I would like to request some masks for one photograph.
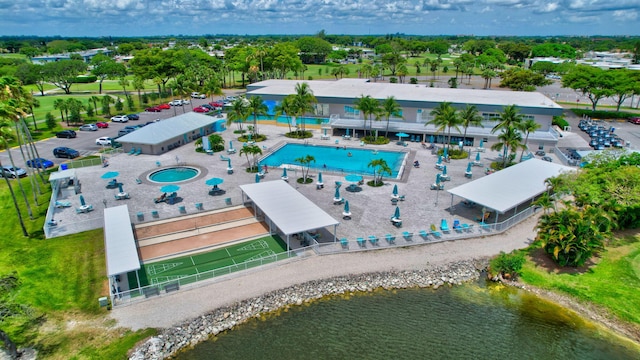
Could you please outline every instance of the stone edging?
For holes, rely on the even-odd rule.
[[[159,334],[138,345],[130,354],[130,359],[138,360],[149,359],[166,359],[181,350],[195,345],[263,313],[272,312],[284,307],[295,306],[327,296],[364,291],[372,291],[377,288],[396,289],[419,287],[431,287],[435,289],[443,285],[457,285],[478,279],[480,275],[479,270],[485,269],[488,264],[488,259],[474,259],[411,271],[392,271],[342,276],[294,285],[284,289],[273,291],[262,296],[237,302],[231,306],[220,308],[199,317],[170,328],[164,329]]]

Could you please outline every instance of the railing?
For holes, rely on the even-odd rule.
[[[114,306],[122,305],[137,301],[141,301],[152,295],[149,294],[158,295],[169,292],[176,283],[179,287],[194,287],[203,284],[202,281],[207,280],[215,280],[219,277],[232,274],[266,265],[272,264],[285,259],[303,259],[307,257],[306,250],[311,247],[306,247],[287,252],[272,255],[249,261],[188,276],[178,277],[165,281],[130,290],[117,292],[116,294],[111,294],[111,300]],[[169,285],[169,289],[164,288]]]
[[[150,208],[137,211],[130,211],[130,219],[133,224],[139,224],[147,222],[156,221],[162,219],[175,218],[176,216],[193,214],[208,211],[221,209],[234,206],[242,205],[242,196],[228,197],[222,194],[221,196],[209,197],[213,200],[199,202],[188,204],[184,202],[176,203],[179,206],[167,209],[154,209]],[[185,206],[183,211],[180,206]]]

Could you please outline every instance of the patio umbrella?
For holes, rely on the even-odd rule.
[[[79,198],[81,206],[85,206],[86,205],[85,200],[82,194]]]
[[[322,173],[323,172],[319,172],[318,175],[317,185],[318,184],[323,184]]]
[[[227,159],[228,163],[228,168],[226,169],[230,170],[228,169],[233,169],[231,163],[231,159],[229,158]]]
[[[473,163],[469,162],[466,170],[467,173],[471,173],[472,172],[471,168],[472,170],[472,164]]]
[[[484,142],[484,141],[485,140],[481,139],[479,144],[479,148],[483,148]]]
[[[212,186],[216,186],[221,184],[225,181],[221,178],[211,178],[205,181],[206,186],[207,185]]]
[[[393,218],[398,219],[400,219],[400,210],[398,206],[397,205],[394,213]]]
[[[350,130],[351,129],[347,128],[345,134],[347,136],[351,135],[350,134]]]
[[[334,196],[334,200],[336,200],[337,201],[341,199],[339,189],[339,187],[336,187],[336,188]]]
[[[442,155],[440,155],[439,154],[438,159],[436,164],[438,165],[442,164]]]
[[[283,168],[282,178],[288,178],[287,173],[287,169],[288,168],[284,167]]]
[[[447,165],[443,166],[442,175],[445,176],[447,175],[447,166],[445,166]]]
[[[441,175],[439,172],[436,176],[436,185],[440,185],[441,181]]]
[[[401,133],[397,133],[396,136],[398,136],[400,142],[401,140],[402,142],[402,138],[405,137],[409,137],[409,135],[403,132],[399,132]]]
[[[123,190],[122,183],[118,183],[118,187],[119,193],[123,193],[124,192]]]
[[[448,151],[447,147],[444,147],[443,152],[443,157],[446,158],[448,157]]]
[[[173,184],[169,184],[161,187],[160,191],[165,193],[169,193],[178,191],[181,188],[177,185]]]
[[[347,201],[345,201],[344,209],[343,214],[345,216],[349,216],[351,215],[349,206],[349,202]]]
[[[261,164],[259,162],[257,166],[258,170],[258,173],[263,173],[263,169]]]
[[[233,149],[233,145],[231,139],[229,142],[229,150],[232,150]]]
[[[260,177],[258,173],[256,173],[255,178],[255,183],[259,183],[260,181]]]
[[[435,139],[434,138],[433,134],[432,136],[431,134],[429,140],[431,144],[433,144]]]
[[[480,156],[480,152],[478,152],[475,159],[476,162],[479,162],[481,157]]]
[[[111,171],[105,173],[100,177],[103,179],[109,179],[117,177],[119,174],[119,172]]]
[[[398,195],[398,191],[397,184],[396,185],[395,183],[392,191],[392,195],[395,197],[399,196]]]

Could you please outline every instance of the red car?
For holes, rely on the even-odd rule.
[[[109,126],[109,124],[105,122],[97,122],[96,125],[98,128],[108,128]]]
[[[194,112],[201,113],[206,113],[211,111],[211,110],[204,107],[200,107],[202,106],[198,107],[197,107],[193,109]]]
[[[167,103],[163,103],[165,104],[161,104],[157,106],[158,108],[163,109],[171,109],[171,106]]]
[[[222,108],[224,104],[223,103],[222,101],[213,101],[215,102],[211,102],[208,104],[216,108]]]
[[[629,122],[633,124],[635,124],[640,125],[640,117],[631,117],[633,118],[629,118],[628,121]]]
[[[157,106],[152,106],[154,107],[149,107],[145,109],[145,111],[150,112],[161,112],[162,110],[161,108]]]

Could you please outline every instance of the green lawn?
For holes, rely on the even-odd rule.
[[[144,264],[139,272],[140,282],[143,286],[176,280],[217,269],[227,268],[233,265],[240,265],[250,261],[253,266],[261,264],[252,260],[265,259],[272,255],[279,254],[286,251],[286,245],[278,236],[269,236],[257,239],[194,255],[175,258]],[[127,274],[131,289],[135,288],[137,283],[135,272]],[[243,265],[233,271],[245,269]]]
[[[640,325],[640,237],[626,237],[617,241],[617,245],[609,246],[598,262],[582,272],[572,271],[551,271],[539,266],[533,261],[527,261],[523,269],[521,278],[524,282],[539,287],[564,293],[585,301],[591,302],[606,308],[622,320]]]

